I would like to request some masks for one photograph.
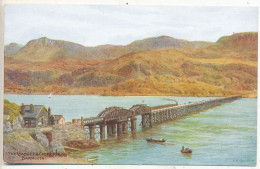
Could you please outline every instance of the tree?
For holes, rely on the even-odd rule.
[[[10,117],[8,121],[10,121],[12,124],[14,120],[19,116],[20,112],[20,106],[15,103],[13,103],[6,99],[4,99],[4,115],[10,115]]]

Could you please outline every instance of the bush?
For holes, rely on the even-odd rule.
[[[4,99],[4,115],[10,115],[10,118],[7,120],[10,121],[12,124],[14,120],[19,116],[20,112],[20,106],[15,103],[13,103],[6,99]]]

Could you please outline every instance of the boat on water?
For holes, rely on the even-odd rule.
[[[87,160],[91,162],[94,161],[98,160],[98,157],[96,156],[94,156],[87,159]]]
[[[80,151],[80,149],[70,147],[64,146],[64,150],[67,151]]]
[[[53,97],[52,96],[52,93],[50,93],[48,97],[49,98]]]
[[[184,146],[182,146],[181,153],[192,153],[192,150],[188,148],[184,148]]]
[[[145,140],[148,142],[154,142],[159,143],[166,142],[166,139],[154,139],[150,137]]]

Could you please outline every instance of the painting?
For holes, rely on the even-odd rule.
[[[122,5],[22,4],[6,4],[4,16],[4,68],[3,159],[6,166],[12,165],[39,164],[129,165],[207,166],[257,166],[257,97],[258,53],[258,6],[166,6],[132,5],[127,3]]]

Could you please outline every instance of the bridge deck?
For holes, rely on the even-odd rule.
[[[139,115],[162,112],[162,111],[173,110],[177,110],[181,109],[190,108],[189,109],[185,114],[189,112],[201,110],[211,106],[215,106],[218,104],[224,103],[225,102],[234,100],[241,97],[242,96],[234,96],[232,97],[225,97],[214,99],[204,100],[196,102],[191,103],[191,102],[179,105],[164,105],[152,107],[150,107],[144,104],[136,105],[135,105],[131,108],[129,110],[121,108],[122,107],[114,107],[106,108],[103,112],[99,113],[97,117],[92,117],[83,119],[85,127],[87,125],[100,124],[105,122],[117,120],[128,119],[128,117],[133,117]],[[194,108],[194,109],[191,107],[197,107],[199,106],[201,108]],[[113,116],[109,116],[110,115],[108,114],[113,114]],[[110,117],[108,119],[107,116],[108,116]]]

